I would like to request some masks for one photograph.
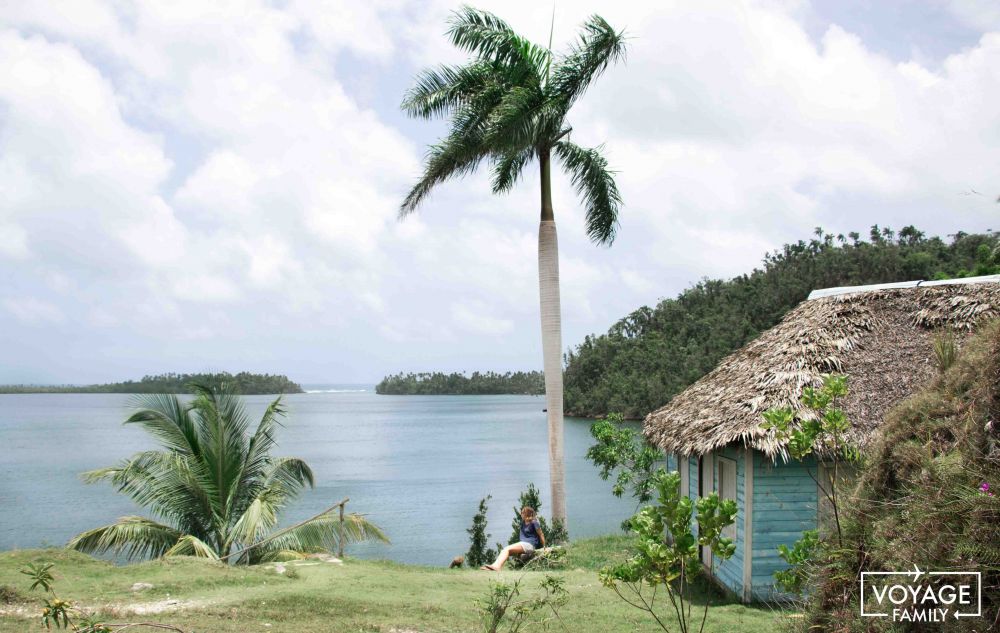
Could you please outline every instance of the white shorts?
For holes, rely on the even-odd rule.
[[[516,544],[521,546],[524,554],[530,555],[534,554],[536,549],[534,545],[528,542],[521,541]]]

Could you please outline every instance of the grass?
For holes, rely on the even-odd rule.
[[[153,561],[121,567],[64,549],[0,552],[0,584],[16,588],[17,603],[0,606],[0,631],[32,632],[45,630],[38,620],[40,592],[27,593],[27,578],[17,572],[29,563],[54,562],[56,594],[114,621],[147,621],[173,624],[187,631],[203,632],[286,631],[305,633],[337,631],[382,632],[469,632],[481,630],[475,601],[486,594],[491,580],[517,578],[522,572],[506,571],[499,575],[470,569],[455,570],[405,565],[384,561],[347,560],[343,565],[323,563],[294,566],[296,578],[291,578],[264,567],[238,568],[187,558]],[[560,614],[568,630],[593,630],[605,633],[659,631],[646,615],[630,608],[599,583],[596,570],[608,563],[625,557],[626,537],[604,537],[577,542],[567,548],[567,569],[553,572],[563,577],[571,598]],[[707,590],[698,597],[718,604],[710,610],[706,631],[775,632],[790,616],[783,612],[731,603]],[[163,613],[133,615],[131,609],[177,600]],[[529,594],[546,572],[527,572],[521,585]],[[134,582],[149,582],[155,587],[136,594],[130,590]]]

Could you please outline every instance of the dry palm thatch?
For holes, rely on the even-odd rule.
[[[804,386],[820,386],[823,373],[846,373],[851,391],[841,404],[853,424],[849,439],[862,447],[890,408],[930,382],[937,372],[933,349],[934,329],[947,327],[958,333],[959,341],[981,324],[1000,315],[1000,283],[992,283],[872,290],[808,300],[791,311],[779,324],[726,358],[713,370],[645,419],[644,432],[649,440],[666,452],[701,454],[737,441],[772,457],[786,457],[783,445],[762,424],[762,413],[772,407],[790,406],[797,409]]]

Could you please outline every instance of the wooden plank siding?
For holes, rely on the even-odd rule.
[[[745,505],[745,468],[744,451],[733,444],[714,452],[718,456],[730,459],[736,462],[736,499],[738,510],[735,521],[736,535],[735,540],[736,550],[733,556],[724,562],[716,558],[714,562],[715,569],[714,574],[718,580],[738,596],[743,596],[743,567],[745,535],[744,521]],[[721,495],[718,484],[718,459],[713,470],[714,481],[713,489]]]
[[[818,490],[809,468],[815,476],[816,465],[814,460],[773,463],[760,452],[752,451],[754,466],[753,476],[752,547],[751,593],[754,600],[780,600],[789,598],[774,587],[774,571],[787,568],[787,564],[780,558],[777,548],[782,544],[789,546],[800,539],[803,531],[816,528],[817,518]]]

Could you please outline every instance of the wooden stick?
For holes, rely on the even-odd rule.
[[[243,554],[253,549],[273,540],[278,537],[313,521],[329,513],[339,506],[341,509],[341,516],[343,516],[343,507],[350,499],[346,498],[323,511],[290,527],[283,529],[260,541],[238,552],[231,553],[218,559],[224,561],[234,556]]]
[[[344,517],[346,501],[345,499],[345,503],[340,504],[339,513],[338,540],[338,558],[343,559],[344,555]]]

